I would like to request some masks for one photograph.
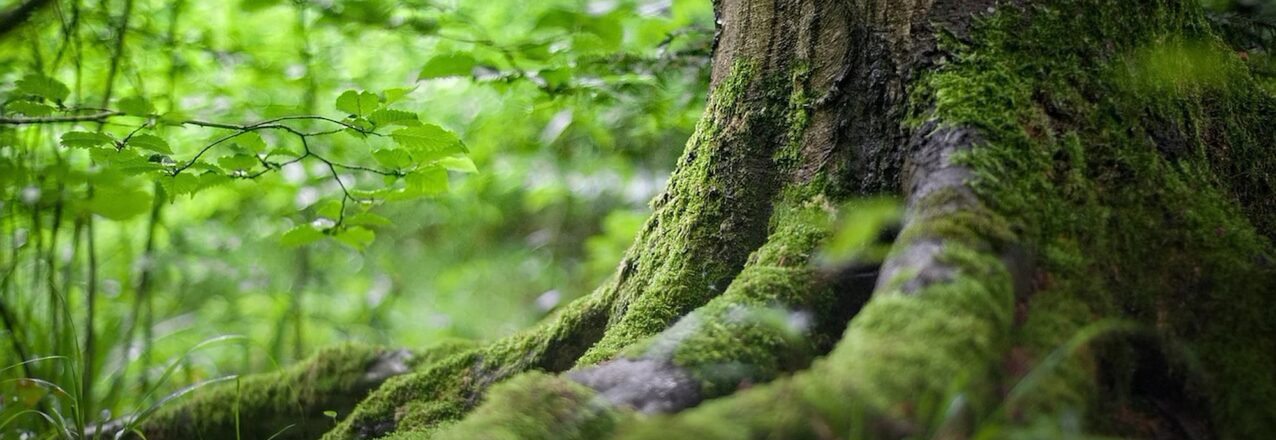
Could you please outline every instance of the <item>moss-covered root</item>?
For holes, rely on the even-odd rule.
[[[325,412],[335,412],[340,417],[348,414],[367,393],[392,376],[407,372],[411,363],[411,355],[405,351],[353,344],[348,344],[322,350],[307,360],[275,373],[249,376],[193,393],[183,401],[171,402],[137,424],[136,430],[150,440],[175,440],[249,438],[308,439],[318,437],[336,422]]]
[[[905,255],[911,246],[936,242],[938,249],[930,263],[943,266],[945,276],[916,283],[902,275],[879,293],[856,316],[833,352],[809,369],[783,379],[722,398],[672,416],[650,418],[622,427],[620,439],[692,439],[819,438],[892,437],[929,434],[966,423],[968,414],[991,401],[991,372],[1007,345],[1014,301],[1012,277],[1002,256],[1003,237],[988,233],[990,213],[968,205],[937,217],[915,219],[906,229],[896,256]]]
[[[748,264],[722,295],[684,317],[664,332],[626,349],[625,357],[572,373],[572,377],[602,392],[616,403],[646,411],[677,411],[704,399],[730,394],[743,386],[767,382],[783,373],[805,368],[813,357],[831,347],[855,309],[867,299],[872,282],[864,283],[857,291],[849,286],[839,291],[811,266],[812,254],[827,235],[834,211],[825,198],[818,196],[801,203],[782,203],[775,216],[773,230],[766,244],[751,256]],[[687,376],[697,390],[671,390],[651,386],[649,382],[678,383]],[[657,370],[666,372],[667,380],[658,380],[662,375],[632,374],[635,363],[658,366]]]
[[[439,427],[458,420],[480,402],[489,386],[519,373],[531,370],[565,371],[601,334],[607,320],[612,291],[605,287],[594,294],[571,303],[552,318],[534,328],[483,347],[460,351],[435,363],[422,366],[411,373],[391,379],[361,402],[351,415],[325,435],[325,439],[362,439],[377,438],[393,432],[432,432]]]
[[[397,434],[390,438],[399,440],[416,439],[449,440],[593,440],[606,438],[618,422],[626,417],[626,412],[617,410],[592,390],[565,378],[538,372],[522,374],[495,386],[488,393],[489,403],[477,408],[463,420],[436,433],[424,432]]]

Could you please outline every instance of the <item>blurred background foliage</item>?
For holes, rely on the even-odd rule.
[[[0,34],[0,145],[0,359],[1,437],[63,425],[65,434],[96,420],[137,411],[186,386],[220,376],[273,369],[329,344],[347,340],[420,348],[451,339],[486,340],[513,333],[605,281],[648,213],[647,201],[661,189],[703,106],[713,33],[712,4],[701,0],[405,1],[371,0],[58,0],[45,2],[23,23]],[[456,155],[423,157],[406,136],[435,125],[443,129],[415,140],[457,136]],[[422,170],[433,172],[428,189],[402,197]],[[399,124],[387,124],[368,109],[409,112]],[[297,114],[280,129],[256,129],[251,124]],[[29,1],[0,0],[0,11],[13,11]],[[304,146],[288,129],[311,134]],[[393,150],[410,151],[412,158],[389,157]]]

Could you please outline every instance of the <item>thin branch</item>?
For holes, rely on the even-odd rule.
[[[99,113],[79,115],[46,116],[40,117],[0,117],[0,125],[21,125],[40,124],[63,123],[86,122],[102,122],[112,117],[124,115],[123,113],[115,111],[105,111]]]

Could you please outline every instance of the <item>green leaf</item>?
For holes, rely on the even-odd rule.
[[[169,125],[181,125],[186,121],[190,119],[189,115],[179,110],[174,110],[165,113],[159,117],[160,122]]]
[[[236,143],[243,148],[253,153],[262,153],[266,151],[267,145],[262,137],[257,132],[245,132],[235,138]]]
[[[437,56],[430,59],[422,69],[417,80],[425,80],[435,78],[441,78],[457,76],[470,76],[477,63],[476,59],[470,54],[454,52]]]
[[[61,145],[72,148],[89,148],[111,143],[115,141],[111,136],[101,133],[77,131],[73,131],[62,134],[61,138]]]
[[[157,136],[149,134],[138,134],[129,139],[127,145],[159,153],[168,154],[174,154],[169,145],[164,139]]]
[[[220,167],[227,170],[238,170],[247,171],[252,169],[261,162],[255,156],[243,154],[234,154],[236,155],[225,156],[218,159],[217,162]]]
[[[350,216],[345,219],[345,224],[353,226],[387,226],[393,223],[389,219],[379,215],[371,213],[359,213]]]
[[[436,167],[432,167],[426,169],[413,172],[406,177],[407,191],[408,195],[421,196],[426,196],[446,193],[448,189],[448,176],[447,171],[442,168]]]
[[[163,178],[159,180],[165,191],[172,199],[184,195],[192,194],[200,189],[199,178],[189,173],[183,173],[175,176]]]
[[[317,215],[331,219],[337,219],[341,217],[342,213],[342,202],[335,200],[328,200],[321,204],[316,211]]]
[[[17,92],[20,94],[38,96],[54,102],[60,102],[67,98],[70,92],[67,86],[55,79],[36,73],[32,73],[27,75],[16,83],[17,87]]]
[[[24,115],[36,117],[49,115],[55,111],[54,107],[44,104],[28,101],[15,101],[8,104],[8,109],[15,113],[19,113]]]
[[[376,126],[398,125],[407,126],[416,126],[421,124],[416,114],[411,112],[393,109],[381,109],[373,112],[367,119]]]
[[[338,414],[336,411],[331,410],[327,410],[322,413],[327,417],[332,418],[336,418]]]
[[[377,95],[370,92],[360,92],[353,90],[347,90],[336,99],[336,108],[340,111],[353,115],[360,116],[365,116],[373,112],[379,106],[379,99]]]
[[[109,219],[119,221],[126,220],[149,211],[152,203],[152,194],[132,186],[99,186],[94,189],[93,197],[88,201],[88,208],[93,213]]]
[[[119,109],[126,114],[134,116],[148,116],[155,113],[155,107],[145,98],[138,96],[133,96],[119,100],[118,105]]]
[[[403,128],[391,133],[391,137],[398,143],[409,150],[418,161],[430,161],[456,154],[469,152],[455,133],[433,124],[424,124],[420,126]]]
[[[315,242],[323,238],[324,234],[313,226],[309,224],[304,224],[295,227],[283,234],[280,240],[283,245],[288,246],[299,246]]]
[[[397,169],[407,168],[413,164],[412,158],[408,152],[401,149],[389,148],[387,149],[379,149],[372,152],[373,156],[375,160],[383,166],[388,168]]]
[[[383,93],[385,105],[389,105],[399,101],[415,90],[415,88],[391,88],[385,90]]]
[[[448,170],[466,173],[477,173],[478,171],[476,166],[470,158],[465,156],[450,156],[439,159],[436,163],[444,168]]]
[[[372,243],[375,239],[375,233],[367,228],[357,227],[353,227],[345,228],[334,236],[335,239],[358,250],[363,250],[368,245]]]
[[[93,147],[89,149],[91,158],[99,164],[112,171],[129,175],[140,175],[150,172],[160,170],[164,168],[162,164],[150,160],[150,155],[132,149],[119,150],[112,148]]]

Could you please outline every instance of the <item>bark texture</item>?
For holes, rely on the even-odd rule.
[[[1276,225],[1275,99],[1254,81],[1247,66],[1214,33],[1195,0],[1054,0],[1027,2],[980,0],[722,0],[714,2],[720,23],[709,106],[652,215],[609,283],[523,335],[417,362],[412,372],[388,379],[327,434],[326,439],[842,438],[932,436],[1048,437],[1076,433],[1165,438],[1253,438],[1276,430],[1276,352],[1276,272],[1271,243]],[[836,264],[818,264],[820,249],[859,208],[849,200],[880,193],[900,194],[907,205],[901,229],[879,234],[892,248],[884,259],[868,251]],[[196,414],[205,403],[189,403],[172,411]],[[169,438],[159,422],[147,438]]]

